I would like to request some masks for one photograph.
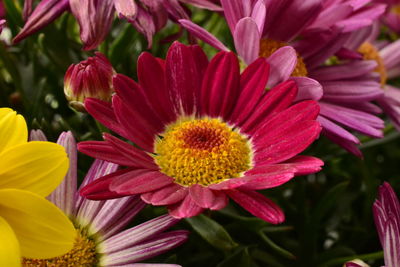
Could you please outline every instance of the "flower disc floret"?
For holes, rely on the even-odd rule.
[[[359,47],[358,52],[362,54],[364,60],[372,60],[376,61],[377,65],[376,69],[374,71],[378,73],[380,76],[380,82],[383,87],[386,83],[388,77],[386,68],[384,64],[384,62],[380,55],[378,50],[374,45],[369,42],[365,42]]]
[[[218,119],[202,118],[204,119],[187,119],[178,121],[168,126],[161,138],[156,141],[155,148],[156,155],[155,159],[161,170],[165,174],[174,178],[175,182],[184,186],[189,186],[195,184],[208,185],[220,182],[226,179],[240,177],[243,172],[251,168],[251,150],[249,140],[237,131]]]

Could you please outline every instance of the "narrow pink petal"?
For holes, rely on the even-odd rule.
[[[276,135],[272,134],[271,139],[265,140],[265,145],[260,142],[258,150],[254,157],[254,161],[259,164],[269,164],[278,163],[286,160],[300,153],[304,150],[318,137],[321,130],[321,127],[319,123],[315,121],[303,121],[302,124],[297,127],[290,127],[285,135],[280,138]],[[272,138],[276,142],[271,142]]]
[[[213,210],[217,210],[223,208],[227,205],[228,201],[228,199],[225,193],[219,191],[215,191],[201,185],[196,184],[189,187],[189,191],[190,195],[196,204],[203,208],[208,208]]]
[[[69,0],[42,0],[36,7],[34,11],[30,15],[27,20],[23,28],[13,40],[14,45],[27,37],[27,36],[31,35],[40,30],[52,22],[57,18],[63,13],[68,10],[69,6]],[[28,0],[24,2],[28,2],[32,0]],[[28,11],[24,12],[25,15]]]
[[[296,52],[293,47],[288,46],[280,48],[274,52],[271,56],[266,59],[271,66],[270,71],[270,75],[269,80],[267,86],[270,88],[288,79],[292,73],[297,63],[297,56]]]
[[[100,238],[104,240],[121,230],[128,225],[131,221],[146,205],[140,198],[139,196],[130,196],[117,199],[106,200],[99,211],[91,218],[82,218],[90,222],[93,229],[91,234],[97,234],[98,232]],[[85,200],[91,202],[100,202],[98,201]]]
[[[321,84],[317,81],[313,79],[306,77],[293,77],[290,79],[295,81],[298,88],[298,94],[295,100],[293,101],[297,102],[303,100],[313,100],[317,101],[321,99],[323,95],[323,89]]]
[[[337,124],[328,119],[323,116],[319,116],[317,120],[321,123],[321,125],[324,129],[324,131],[332,132],[334,134],[340,137],[356,144],[359,144],[360,142],[357,137],[356,137],[352,134]]]
[[[156,58],[149,53],[145,52],[139,56],[138,61],[137,70],[138,74],[138,78],[140,85],[146,93],[146,96],[149,101],[148,105],[149,104],[158,116],[160,118],[161,118],[164,125],[176,119],[176,115],[173,109],[172,101],[169,96],[166,84],[165,77],[165,66]]]
[[[225,0],[221,0],[221,4],[223,8],[225,17],[227,21],[228,25],[231,30],[232,34],[235,30],[235,28],[238,21],[242,18],[250,15],[250,12],[248,12],[246,15],[246,11],[249,11],[251,10],[246,10],[245,5],[246,5],[251,1],[243,1],[239,0],[237,1]]]
[[[236,103],[239,92],[239,81],[240,77],[238,60],[233,52],[219,52],[211,61],[206,71],[201,90],[202,115],[207,115],[213,117],[222,117],[226,119],[230,115],[233,108]]]
[[[265,90],[269,75],[269,65],[264,58],[259,58],[247,67],[243,72],[240,77],[240,95],[238,96],[238,100],[234,108],[229,120],[237,125],[241,125],[253,111],[262,96],[266,93]]]
[[[222,11],[222,8],[218,5],[217,5],[211,0],[181,0],[181,2],[184,2],[198,7],[208,9],[214,11]]]
[[[83,50],[92,50],[96,48],[101,44],[106,37],[112,25],[112,22],[114,18],[114,0],[104,0],[100,2],[93,0],[70,0],[69,2],[72,13],[77,20],[79,24],[80,28],[80,37],[84,45]]]
[[[285,109],[291,105],[297,94],[298,90],[295,81],[286,81],[280,84],[279,84],[265,94],[255,108],[253,113],[245,120],[241,126],[241,130],[246,133],[250,133],[256,130],[259,125],[268,119],[268,117],[273,115],[277,112],[279,112]]]
[[[163,187],[172,183],[174,179],[158,171],[154,171],[144,170],[141,169],[121,175],[120,175],[113,180],[110,185],[110,190],[119,194],[126,195],[131,195],[144,193],[153,191]]]
[[[140,161],[137,161],[132,158],[121,153],[113,146],[109,142],[99,141],[86,141],[78,143],[78,149],[80,152],[95,158],[115,163],[124,166],[136,166],[141,167]],[[128,146],[130,144],[125,144]]]
[[[47,138],[43,132],[39,129],[37,130],[31,130],[29,136],[29,141],[48,141]]]
[[[173,183],[154,191],[142,194],[141,195],[142,200],[146,202],[147,203],[158,206],[161,205],[170,205],[179,202],[185,198],[188,193],[188,189],[187,188],[177,184]]]
[[[201,85],[206,65],[203,64],[205,55],[202,50],[191,47],[175,42],[168,51],[166,62],[166,82],[170,97],[174,105],[175,114],[184,114],[191,115],[196,113],[199,109],[199,97]]]
[[[152,153],[153,149],[153,145],[156,134],[160,132],[163,126],[160,123],[159,127],[156,126],[156,122],[148,120],[140,110],[132,106],[125,103],[118,95],[114,95],[112,100],[115,114],[119,122],[124,128],[128,136],[128,139],[143,149]]]
[[[296,175],[305,175],[317,172],[321,170],[321,165],[322,167],[325,163],[321,160],[317,158],[309,156],[305,156],[299,155],[292,158],[287,161],[284,162],[286,163],[293,164],[296,168]]]
[[[382,245],[384,253],[384,260],[386,266],[397,266],[400,262],[400,227],[399,223],[395,217],[391,215],[385,223],[384,234],[384,242]]]
[[[357,145],[359,142],[360,141],[356,142],[358,143],[350,141],[347,139],[343,138],[335,133],[335,132],[328,131],[324,129],[323,128],[322,134],[324,135],[332,141],[348,151],[358,157],[362,157],[362,153],[361,152],[358,148]]]
[[[144,260],[158,255],[178,246],[187,240],[188,232],[180,230],[182,231],[174,231],[160,234],[155,237],[151,239],[146,240],[136,245],[130,246],[124,249],[119,250],[113,253],[109,253],[106,257],[102,258],[100,264],[103,266],[125,266],[127,265],[132,266],[131,263]],[[129,245],[129,240],[124,240],[124,244]]]
[[[133,164],[127,165],[125,166],[133,166],[155,170],[158,170],[158,166],[155,164],[154,160],[150,155],[134,146],[115,137],[107,133],[103,133],[103,137],[107,143],[113,147],[115,151],[117,151],[126,158],[129,158]]]
[[[99,178],[114,172],[118,169],[118,165],[109,162],[96,159],[91,166],[80,186],[79,189],[83,188],[85,186],[95,180]],[[76,199],[76,210],[81,210],[81,206],[84,201],[84,198],[78,193],[77,192]]]
[[[71,132],[64,132],[58,137],[57,143],[65,148],[69,159],[69,168],[67,173],[64,179],[61,183],[48,197],[48,199],[62,210],[66,215],[70,216],[75,215],[75,207],[77,188],[77,149],[76,142]]]
[[[169,206],[168,207],[169,213],[172,217],[180,219],[181,218],[186,218],[195,216],[201,213],[204,209],[197,205],[189,194],[188,194],[182,202]]]
[[[148,92],[144,91],[142,87],[133,80],[127,76],[120,74],[116,74],[113,78],[112,82],[114,87],[117,94],[127,107],[132,113],[137,113],[140,111],[141,118],[147,122],[148,126],[153,132],[158,132],[163,130],[164,123],[161,123],[162,118],[157,115],[153,110],[147,98]]]
[[[251,17],[256,23],[258,27],[260,35],[262,35],[265,23],[266,13],[266,9],[265,4],[263,0],[258,0],[255,4],[252,10]]]
[[[385,237],[385,224],[387,220],[388,219],[387,214],[382,204],[379,200],[376,200],[373,205],[372,209],[374,218],[375,225],[377,230],[378,236],[380,240],[382,247],[385,241],[384,239]]]
[[[343,107],[336,105],[325,103],[320,103],[321,111],[321,115],[357,131],[364,134],[377,138],[382,138],[383,134],[382,130],[384,126],[384,122],[379,118],[367,113]]]
[[[357,77],[365,74],[375,69],[377,65],[376,61],[363,60],[361,61],[352,61],[348,63],[331,66],[325,66],[312,70],[312,73],[310,73],[310,77],[316,78],[316,79],[325,81],[343,79],[348,79]]]
[[[123,137],[127,138],[128,135],[125,132],[125,130],[120,124],[115,116],[111,103],[106,102],[98,99],[92,98],[86,98],[85,103],[85,107],[89,114],[91,115],[98,121],[111,130]]]
[[[127,18],[125,19],[131,20],[135,19],[135,18],[137,14],[137,7],[135,1],[125,0],[114,0],[114,5],[117,12],[120,18]]]
[[[131,228],[105,239],[102,243],[102,250],[107,254],[114,252],[120,251],[128,247],[132,246],[141,242],[149,238],[149,237],[156,236],[160,233],[176,224],[179,220],[172,217],[168,215],[163,215],[151,220],[145,222],[136,226]]]
[[[246,64],[250,64],[259,57],[260,49],[260,45],[261,35],[258,27],[256,23],[251,17],[246,17],[239,20],[235,28],[234,35],[233,33],[234,39],[235,47],[238,54],[245,62]]]
[[[132,168],[126,168],[128,169],[119,170],[105,176],[101,177],[81,188],[79,192],[81,196],[83,196],[88,199],[97,200],[116,198],[122,197],[127,195],[112,192],[109,188],[110,184],[116,179],[121,176],[125,178],[130,176],[135,177],[139,171],[139,173],[145,172],[143,170],[139,170]]]
[[[281,209],[277,205],[267,198],[258,192],[252,191],[226,190],[227,194],[237,203],[252,214],[257,217],[265,221],[273,224],[277,224],[282,223],[285,219],[284,215]]]
[[[224,51],[229,51],[229,49],[220,41],[213,35],[203,28],[194,23],[189,20],[183,19],[179,20],[179,22],[181,25],[193,35],[206,43],[219,50]]]

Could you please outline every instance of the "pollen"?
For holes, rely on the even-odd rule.
[[[195,184],[199,184],[205,186],[221,182],[228,179],[240,177],[242,173],[251,168],[251,146],[248,138],[218,119],[204,118],[200,119],[186,119],[180,120],[168,126],[160,138],[155,144],[155,160],[160,168],[161,172],[173,178],[175,182],[183,186],[190,186]]]
[[[271,56],[274,52],[280,48],[288,45],[287,43],[270,39],[262,39],[260,43],[260,52],[259,56],[268,58],[267,57]],[[296,77],[303,77],[307,76],[308,72],[305,64],[302,57],[296,52],[297,54],[297,63],[291,75],[291,76]]]
[[[390,8],[390,12],[396,14],[398,16],[400,16],[400,4],[396,4],[398,5],[393,5],[391,9]]]
[[[98,256],[96,250],[96,242],[88,237],[85,230],[77,230],[77,234],[74,245],[70,252],[61,256],[55,258],[45,259],[38,259],[22,258],[22,266],[31,267],[57,267],[61,266],[66,267],[72,267],[76,266],[89,267],[98,266],[99,261]]]
[[[387,79],[387,72],[382,58],[380,57],[379,52],[375,47],[375,46],[368,42],[365,42],[359,47],[358,52],[362,54],[364,60],[373,60],[377,62],[377,67],[373,70],[376,72],[380,75],[380,80],[382,88],[386,83]]]

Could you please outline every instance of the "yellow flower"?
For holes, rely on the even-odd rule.
[[[67,156],[63,147],[49,142],[27,142],[28,134],[26,123],[23,117],[9,108],[0,108],[0,234],[1,238],[0,245],[0,266],[20,266],[21,256],[32,258],[49,258],[59,256],[67,252],[72,248],[76,232],[72,223],[56,206],[44,198],[54,190],[63,179],[69,164]]]

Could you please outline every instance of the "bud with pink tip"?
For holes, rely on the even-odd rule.
[[[64,93],[71,106],[78,111],[85,111],[83,103],[86,98],[89,97],[95,98],[109,102],[114,91],[112,84],[112,78],[115,72],[111,64],[105,56],[99,52],[96,52],[94,57],[90,57],[86,60],[82,61],[77,64],[72,64],[67,71],[64,78]]]

